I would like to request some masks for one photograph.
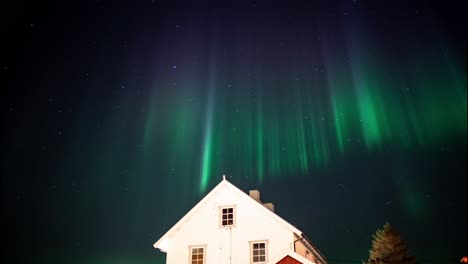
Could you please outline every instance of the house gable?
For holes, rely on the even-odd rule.
[[[302,232],[265,207],[258,199],[256,200],[224,179],[214,188],[156,242],[153,246],[167,253],[166,259],[168,264],[176,264],[189,262],[192,247],[198,247],[204,248],[206,263],[251,263],[253,256],[253,245],[264,242],[267,253],[266,255],[268,263],[276,263],[288,255],[303,264],[310,264],[314,263],[296,253],[296,245],[302,244],[305,237]],[[226,207],[235,214],[233,223],[226,226],[222,221],[223,211]],[[324,260],[319,263],[326,263]],[[313,249],[309,251],[315,253]],[[321,255],[318,256],[322,260]]]
[[[261,212],[272,218],[279,223],[289,230],[297,235],[301,235],[302,232],[268,209],[253,199],[248,195],[223,178],[224,179],[198,203],[185,215],[168,231],[152,246],[155,248],[159,248],[161,251],[166,252],[168,244],[168,239],[174,235],[182,226],[185,223],[206,205],[210,201],[213,199],[217,199],[222,198],[222,193],[227,190],[232,191],[235,195],[240,200],[253,205]]]

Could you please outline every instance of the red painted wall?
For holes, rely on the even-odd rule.
[[[287,256],[278,262],[276,263],[279,264],[302,264],[302,263],[296,260],[289,256]]]

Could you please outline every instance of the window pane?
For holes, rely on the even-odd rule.
[[[266,262],[266,243],[262,242],[263,243],[252,243],[251,246],[251,250],[252,262],[256,263],[265,262]]]
[[[195,247],[191,249],[191,264],[204,264],[204,248],[200,247]]]
[[[226,208],[221,208],[221,225],[223,226],[234,225],[234,211],[232,207],[228,207]]]

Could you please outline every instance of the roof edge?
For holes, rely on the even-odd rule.
[[[175,224],[161,237],[153,244],[154,249],[155,248],[159,248],[160,244],[164,241],[164,239],[171,235],[180,225],[191,217],[200,207],[214,195],[221,186],[225,185],[226,182],[229,182],[223,176],[223,180],[217,185],[207,194],[191,209]]]
[[[228,181],[223,174],[223,180],[217,185],[203,198],[187,213],[173,226],[159,239],[153,244],[153,248],[158,248],[164,252],[164,249],[161,249],[161,244],[166,238],[171,236],[179,227],[182,223],[189,219],[200,207],[215,195],[222,186],[226,186],[231,188],[241,196],[250,201],[260,210],[264,210],[264,212],[274,219],[279,223],[285,226],[289,230],[294,233],[299,234],[303,236],[302,230],[301,231],[281,217],[275,213],[271,211],[261,204],[256,201],[246,193]]]

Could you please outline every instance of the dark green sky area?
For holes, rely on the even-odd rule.
[[[132,2],[94,1],[60,5],[20,2],[3,8],[1,72],[4,77],[0,98],[2,122],[1,195],[3,224],[4,257],[31,263],[164,263],[165,255],[152,248],[152,244],[221,180],[223,175],[242,190],[259,189],[264,200],[274,202],[279,215],[306,233],[332,263],[358,263],[367,258],[373,232],[388,221],[401,232],[413,254],[423,263],[457,263],[468,247],[466,159],[467,141],[466,6],[465,1],[394,1],[385,5],[376,1],[294,1],[280,4],[258,1],[243,1],[226,6],[219,4],[177,5],[148,0]]]

